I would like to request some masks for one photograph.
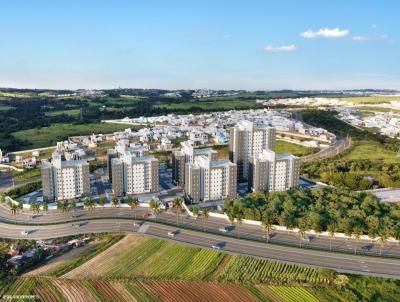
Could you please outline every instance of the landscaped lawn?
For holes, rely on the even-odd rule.
[[[89,135],[93,133],[99,134],[100,133],[110,133],[123,130],[129,128],[136,131],[139,127],[126,124],[98,123],[89,123],[87,124],[57,124],[47,127],[24,130],[12,133],[15,138],[28,141],[32,145],[24,147],[27,149],[50,146],[55,145],[57,141],[65,140],[68,136],[85,135]]]

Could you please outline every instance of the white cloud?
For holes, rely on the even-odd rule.
[[[353,35],[352,40],[360,42],[370,41],[373,42],[392,42],[389,40],[389,36],[386,34],[382,34],[378,36],[375,35],[371,36],[364,36],[360,35],[358,36],[354,36]]]
[[[371,28],[376,29],[377,27],[377,25],[376,24],[372,24],[371,27]]]
[[[297,48],[296,46],[292,44],[293,45],[287,45],[279,46],[275,47],[270,45],[263,48],[263,51],[271,53],[287,52],[291,52],[297,50]]]
[[[368,41],[370,40],[370,37],[366,36],[354,36],[351,38],[355,41],[361,41],[359,42]]]
[[[335,28],[331,29],[327,28],[322,28],[317,31],[309,30],[308,30],[300,34],[303,38],[311,39],[312,38],[320,38],[318,37],[327,38],[339,38],[347,36],[350,30],[344,29]]]
[[[228,40],[229,38],[230,40],[230,35],[229,34],[225,34],[224,37],[224,39]]]

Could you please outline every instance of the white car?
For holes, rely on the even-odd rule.
[[[210,247],[212,247],[212,249],[219,250],[221,249],[221,246],[218,244],[214,244]]]
[[[225,233],[226,233],[230,230],[229,229],[228,227],[223,227],[219,228],[219,231]]]
[[[176,233],[176,231],[170,231],[169,233],[168,231],[168,236],[171,237],[175,237]]]
[[[30,231],[28,230],[24,230],[20,232],[22,233],[21,234],[26,236],[29,235]]]
[[[142,224],[142,222],[138,221],[140,222],[136,221],[134,223],[133,221],[133,226],[136,227],[140,227]]]

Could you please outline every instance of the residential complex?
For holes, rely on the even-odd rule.
[[[154,193],[159,191],[159,164],[157,159],[153,155],[141,156],[137,156],[130,154],[126,154],[119,158],[114,158],[111,160],[112,180],[112,186],[114,195],[119,196],[135,194]]]
[[[182,147],[180,151],[175,151],[172,156],[172,164],[173,170],[172,174],[174,183],[179,186],[184,187],[185,181],[186,163],[193,163],[195,159],[199,156],[204,156],[212,160],[218,160],[218,153],[210,148],[195,148],[192,141],[186,141],[181,143]]]
[[[232,163],[228,160],[213,160],[206,156],[202,155],[195,157],[194,162],[189,162],[186,164],[185,187],[185,191],[189,199],[194,203],[210,201],[236,197],[237,175],[237,168],[236,164]]]
[[[115,195],[119,196],[135,194],[151,193],[158,192],[159,188],[159,170],[158,172],[159,165],[158,161],[154,156],[150,155],[148,146],[144,145],[129,144],[129,142],[123,140],[118,142],[115,148],[108,150],[107,155],[109,178],[112,183],[112,188]]]
[[[285,191],[297,187],[299,184],[300,164],[300,160],[299,158],[289,154],[277,154],[273,151],[265,149],[261,152],[249,157],[249,182],[248,180],[249,191],[263,191],[267,192],[276,191]]]
[[[122,157],[120,156],[126,155],[130,155],[138,157],[145,156],[149,155],[149,147],[146,145],[133,144],[129,144],[129,140],[119,140],[116,145],[114,149],[111,149],[107,150],[107,160],[108,174],[110,182],[112,182],[112,171],[111,167],[112,167],[111,163],[112,159]]]
[[[83,160],[74,160],[62,161],[60,154],[54,153],[51,162],[46,161],[42,163],[41,170],[43,193],[43,199],[48,201],[61,200],[65,200],[82,197],[89,196],[90,192],[89,164]]]
[[[275,140],[276,132],[275,128],[270,127],[263,125],[259,125],[249,121],[241,121],[236,126],[232,127],[230,131],[229,152],[229,157],[232,162],[237,164],[238,174],[238,180],[247,180],[249,176],[249,160],[251,156],[261,153],[265,149],[275,151]]]

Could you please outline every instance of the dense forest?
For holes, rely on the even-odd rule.
[[[284,226],[290,229],[297,228],[304,230],[313,230],[317,232],[327,231],[332,232],[342,232],[348,235],[359,236],[366,233],[373,238],[378,236],[383,238],[394,237],[400,240],[400,204],[382,204],[377,197],[370,193],[341,189],[325,188],[323,189],[305,189],[283,192],[263,193],[259,192],[250,194],[245,198],[226,200],[224,204],[224,210],[230,218],[250,219],[260,221],[266,226],[276,224]]]

